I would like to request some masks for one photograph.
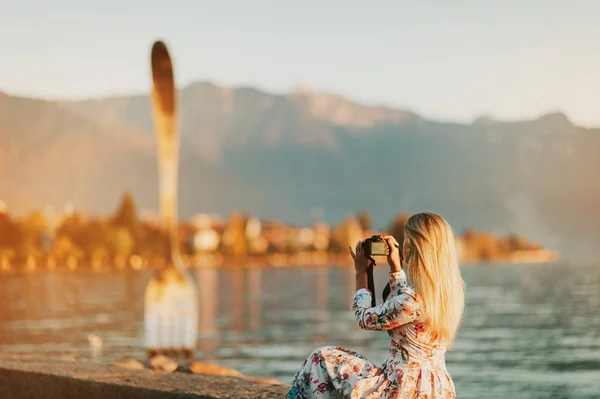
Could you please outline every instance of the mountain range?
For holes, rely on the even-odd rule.
[[[264,218],[273,218],[297,224],[310,224],[317,209],[332,223],[362,208],[369,210],[376,226],[385,227],[396,213],[429,210],[443,214],[458,232],[468,227],[503,234],[514,232],[571,256],[600,253],[595,244],[600,243],[600,129],[575,126],[564,113],[554,112],[529,121],[498,121],[485,116],[469,124],[430,120],[408,110],[360,104],[338,95],[315,92],[304,86],[285,94],[272,94],[250,87],[227,88],[201,81],[179,90],[181,148],[180,171],[180,217],[187,217],[202,211],[226,215],[235,210],[244,210]],[[14,214],[49,205],[60,207],[68,201],[87,213],[106,214],[114,209],[123,191],[131,190],[140,208],[157,208],[157,185],[156,146],[148,94],[77,101],[55,101],[18,97],[0,92],[0,198]]]

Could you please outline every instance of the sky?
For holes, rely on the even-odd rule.
[[[337,93],[366,104],[383,104],[412,110],[428,118],[469,122],[484,114],[501,120],[530,119],[555,111],[565,112],[573,122],[587,126],[600,126],[600,0],[502,0],[357,1],[321,0],[286,1],[282,0],[185,0],[173,1],[105,0],[101,1],[59,0],[0,0],[0,25],[3,35],[0,45],[0,90],[10,94],[55,99],[78,99],[148,92],[150,85],[149,53],[154,40],[161,39],[167,42],[174,60],[177,85],[182,88],[194,81],[207,81],[226,86],[253,86],[271,92],[286,93],[302,82],[315,90]]]

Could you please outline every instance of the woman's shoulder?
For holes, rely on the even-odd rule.
[[[413,287],[409,283],[405,272],[401,268],[401,270],[394,272],[390,272],[390,287],[394,295],[398,296],[404,294],[415,297],[415,291]]]
[[[422,308],[421,304],[417,295],[412,287],[409,286],[397,292],[393,293],[393,297],[392,300],[397,303],[396,307],[402,308],[403,312],[413,314],[420,317],[420,315],[422,312]]]
[[[415,290],[412,286],[407,283],[403,283],[405,284],[398,285],[393,287],[393,292],[392,294],[397,297],[399,296],[408,297],[415,301],[419,300]]]

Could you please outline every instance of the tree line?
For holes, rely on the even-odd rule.
[[[0,212],[0,258],[8,259],[14,264],[24,264],[33,260],[39,264],[51,261],[60,264],[75,260],[79,264],[113,264],[115,259],[125,261],[135,255],[143,259],[167,259],[169,247],[166,234],[157,222],[140,220],[134,197],[129,193],[125,193],[115,211],[107,217],[101,218],[88,217],[76,211],[64,216],[54,226],[40,210],[33,211],[21,218],[14,218],[5,212]],[[372,231],[373,226],[368,211],[362,209],[357,214],[346,218],[334,227],[321,224],[321,229],[313,228],[324,235],[325,244],[301,244],[299,240],[289,237],[281,243],[276,240],[269,241],[263,252],[291,254],[304,251],[323,251],[329,253],[345,253],[350,244]],[[542,249],[539,245],[532,244],[520,236],[514,235],[498,238],[490,233],[479,233],[468,229],[457,238],[462,242],[466,258],[473,260],[494,260],[514,251]],[[250,215],[234,212],[226,222],[217,252],[232,257],[243,257],[255,254],[245,231]],[[184,255],[193,255],[197,251],[192,244],[197,228],[188,221],[182,221],[179,226],[180,248]],[[393,218],[386,231],[402,243],[404,236],[404,224],[410,214],[402,213]],[[274,229],[283,227],[270,227]]]

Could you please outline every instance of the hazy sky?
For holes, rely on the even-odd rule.
[[[149,53],[153,39],[164,38],[174,57],[178,85],[182,87],[196,80],[210,80],[223,85],[253,85],[269,91],[286,92],[300,82],[308,83],[316,90],[336,92],[361,102],[378,103],[409,108],[428,117],[468,121],[485,113],[501,119],[532,118],[549,111],[562,110],[574,121],[588,125],[600,125],[600,0],[504,0],[375,1],[279,0],[147,1],[117,0],[0,0],[0,90],[13,94],[54,98],[79,98],[144,92],[150,88]]]

